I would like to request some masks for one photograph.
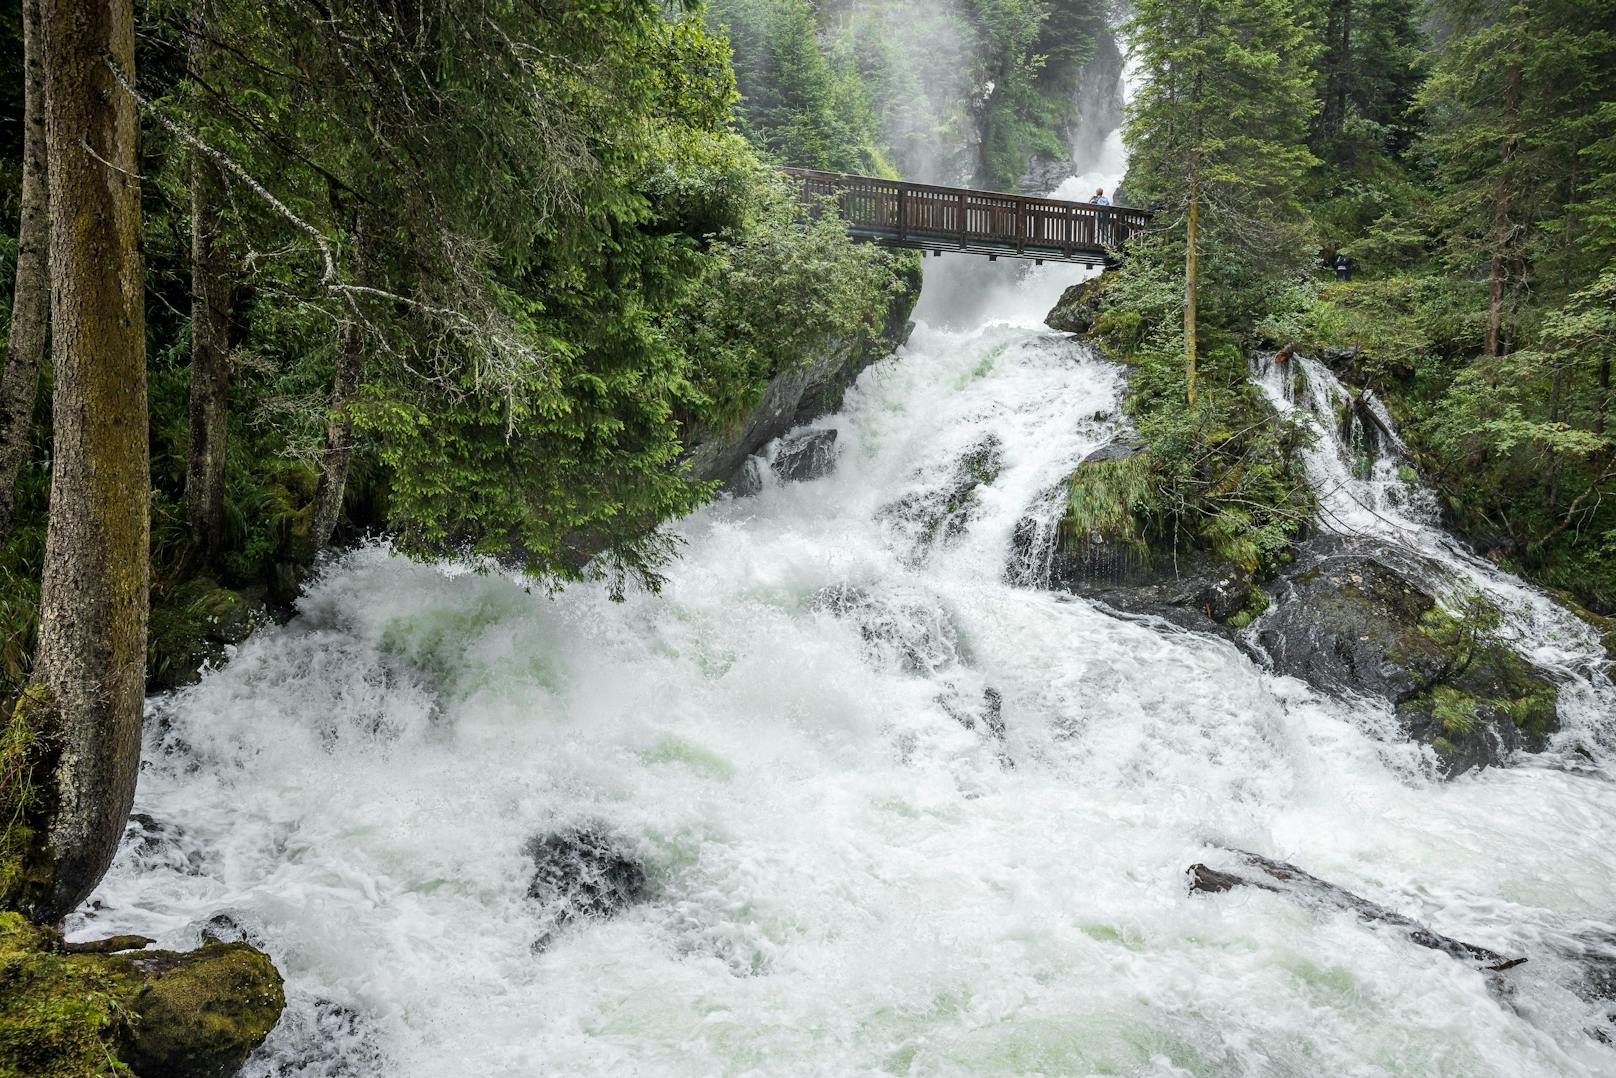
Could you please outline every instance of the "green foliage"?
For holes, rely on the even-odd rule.
[[[41,871],[49,854],[38,821],[44,818],[50,794],[47,778],[54,764],[56,751],[52,741],[54,708],[46,689],[35,684],[20,691],[0,737],[0,909],[25,908],[35,887],[49,879]]]
[[[1477,700],[1474,696],[1444,684],[1432,691],[1433,714],[1448,737],[1468,738],[1477,731]]]
[[[1107,541],[1122,541],[1140,548],[1144,545],[1144,522],[1160,509],[1155,498],[1156,491],[1150,480],[1151,458],[1147,452],[1120,459],[1085,463],[1068,480],[1068,505],[1061,525],[1073,537],[1098,536]]]
[[[1149,484],[1148,496],[1108,502],[1112,515],[1128,505],[1133,516],[1132,534],[1165,548],[1180,544],[1204,548],[1258,573],[1270,573],[1289,558],[1289,551],[1308,525],[1314,505],[1298,453],[1309,431],[1289,421],[1278,421],[1248,378],[1243,339],[1233,336],[1232,327],[1251,324],[1253,312],[1238,296],[1264,290],[1261,280],[1237,273],[1227,283],[1215,272],[1203,332],[1202,390],[1194,407],[1186,407],[1181,324],[1182,291],[1170,242],[1136,243],[1125,267],[1109,276],[1101,312],[1090,333],[1112,356],[1131,367],[1127,412],[1149,452],[1134,459]]]
[[[1318,49],[1290,5],[1278,0],[1138,0],[1127,30],[1143,81],[1130,107],[1127,130],[1130,159],[1129,187],[1143,202],[1161,205],[1165,219],[1176,223],[1192,204],[1199,208],[1206,240],[1223,246],[1225,253],[1263,261],[1265,268],[1295,265],[1308,247],[1312,227],[1301,200],[1302,178],[1315,161],[1305,142],[1314,107],[1308,66]]]
[[[751,142],[784,165],[878,175],[883,169],[873,114],[861,78],[847,53],[826,54],[819,45],[813,7],[805,0],[713,0],[714,23],[726,34],[734,51],[735,78],[741,94],[737,112],[741,130]]]
[[[761,196],[746,215],[745,225],[719,234],[710,246],[712,287],[693,289],[675,311],[668,327],[671,338],[689,359],[692,395],[684,403],[688,419],[708,428],[721,428],[746,414],[771,376],[876,334],[891,298],[900,287],[893,256],[875,247],[848,245],[841,220],[831,213],[804,222],[797,212],[792,193],[782,185],[759,183]]]

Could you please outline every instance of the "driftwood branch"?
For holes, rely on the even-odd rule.
[[[1253,887],[1332,909],[1351,913],[1366,923],[1385,924],[1400,929],[1414,944],[1445,953],[1459,960],[1478,963],[1489,971],[1500,972],[1522,964],[1526,958],[1510,958],[1489,949],[1441,935],[1411,919],[1311,875],[1291,864],[1236,850],[1242,863],[1238,871],[1223,871],[1200,864],[1190,865],[1190,890],[1208,893],[1223,893],[1242,886]]]
[[[61,950],[66,954],[108,954],[131,950],[143,949],[156,941],[142,935],[118,935],[100,940],[62,943]]]

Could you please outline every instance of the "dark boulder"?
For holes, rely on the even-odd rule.
[[[622,841],[601,828],[584,827],[535,837],[525,848],[535,867],[526,895],[540,904],[548,925],[535,947],[543,948],[558,929],[579,918],[608,919],[647,894],[647,878],[642,864],[627,851]]]
[[[1109,282],[1107,276],[1101,275],[1072,286],[1065,291],[1056,305],[1046,317],[1045,324],[1056,331],[1084,334],[1091,330],[1103,311],[1106,303],[1105,295]]]
[[[989,434],[974,444],[953,462],[943,480],[911,492],[882,507],[877,515],[907,537],[913,552],[921,552],[939,540],[945,541],[961,535],[974,518],[979,505],[980,489],[995,482],[1003,468],[1003,447],[998,437]]]
[[[1327,693],[1377,696],[1392,705],[1408,737],[1434,747],[1446,776],[1505,762],[1518,751],[1540,752],[1558,725],[1555,682],[1493,637],[1497,612],[1476,601],[1456,613],[1443,609],[1424,581],[1442,579],[1440,570],[1403,551],[1379,544],[1321,538],[1304,545],[1304,556],[1273,586],[1273,607],[1257,629],[1256,643],[1278,672],[1297,677]]]
[[[769,467],[782,482],[800,482],[814,480],[830,473],[835,467],[838,432],[834,429],[820,429],[797,432],[781,440]]]
[[[1411,919],[1310,874],[1291,864],[1239,850],[1230,850],[1238,859],[1232,870],[1215,869],[1203,864],[1192,864],[1187,871],[1191,892],[1224,893],[1239,887],[1250,887],[1287,896],[1314,907],[1350,913],[1366,923],[1390,926],[1403,932],[1409,940],[1419,946],[1440,951],[1458,960],[1477,964],[1491,972],[1501,972],[1525,963],[1525,958],[1511,958],[1489,949],[1439,934]]]
[[[1016,527],[1007,578],[1018,584],[1066,591],[1099,601],[1120,612],[1158,617],[1187,629],[1229,635],[1246,624],[1265,601],[1248,570],[1214,553],[1185,545],[1176,548],[1147,538],[1151,530],[1136,509],[1147,487],[1148,447],[1134,438],[1120,438],[1089,454],[1066,483],[1041,495]]]
[[[1049,563],[1048,586],[1092,599],[1123,613],[1157,617],[1191,631],[1231,634],[1247,622],[1257,595],[1251,572],[1210,552],[1200,550],[1162,551],[1105,538],[1061,535]]]

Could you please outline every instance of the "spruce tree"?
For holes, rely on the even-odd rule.
[[[1183,229],[1185,277],[1184,330],[1186,397],[1192,405],[1196,397],[1197,324],[1200,260],[1203,249],[1225,256],[1292,266],[1309,256],[1310,227],[1299,193],[1306,171],[1316,163],[1305,142],[1313,107],[1311,68],[1317,45],[1296,18],[1293,5],[1277,0],[1139,0],[1127,30],[1143,83],[1129,111],[1126,135],[1131,155],[1130,186],[1158,210],[1157,223]]]

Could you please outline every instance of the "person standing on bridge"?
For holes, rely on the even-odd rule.
[[[1096,190],[1095,194],[1091,199],[1091,204],[1103,206],[1108,206],[1111,204],[1109,199],[1105,195],[1103,187]]]

